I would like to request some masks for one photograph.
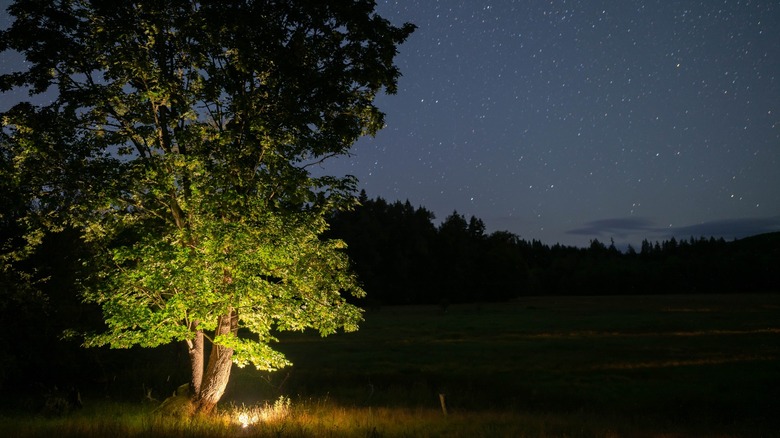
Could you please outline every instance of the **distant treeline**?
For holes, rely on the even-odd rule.
[[[440,304],[483,301],[503,301],[526,295],[583,295],[764,292],[780,290],[780,232],[728,242],[721,238],[704,237],[658,242],[643,241],[640,248],[629,247],[626,251],[619,251],[612,242],[607,244],[594,239],[587,248],[543,244],[537,240],[527,241],[512,233],[504,231],[488,233],[482,220],[475,217],[468,218],[454,212],[435,227],[433,213],[423,207],[415,208],[408,202],[388,202],[381,198],[369,199],[363,191],[360,198],[361,205],[352,211],[340,213],[332,219],[330,236],[345,240],[355,268],[368,294],[365,304]]]

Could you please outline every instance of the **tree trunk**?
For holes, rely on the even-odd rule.
[[[201,385],[203,378],[204,350],[204,335],[202,329],[197,329],[195,337],[192,341],[187,341],[191,367],[191,394],[196,395],[200,393],[201,389]],[[191,324],[193,328],[197,327],[198,323],[199,322],[195,321]]]
[[[194,392],[194,403],[196,412],[208,414],[212,411],[222,396],[228,383],[232,366],[232,360],[233,349],[216,344],[212,344],[212,346],[207,367],[198,392]],[[234,310],[230,310],[229,314],[219,317],[218,327],[215,331],[215,336],[236,333],[237,329],[237,315]]]

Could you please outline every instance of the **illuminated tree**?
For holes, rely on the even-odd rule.
[[[289,362],[269,346],[276,331],[314,328],[323,335],[357,328],[361,311],[346,302],[343,293],[364,294],[350,270],[340,241],[321,238],[329,213],[352,206],[354,182],[351,178],[315,177],[308,170],[326,158],[346,154],[358,136],[374,134],[383,124],[383,115],[372,103],[377,92],[395,93],[399,72],[392,62],[399,46],[413,30],[412,24],[396,27],[375,13],[373,0],[304,0],[270,1],[178,0],[150,1],[78,0],[17,0],[8,10],[16,21],[0,35],[0,51],[15,50],[26,56],[28,70],[0,76],[1,91],[27,87],[42,105],[21,103],[3,114],[3,153],[13,157],[12,175],[30,194],[27,204],[28,243],[34,245],[42,229],[75,228],[106,257],[98,261],[97,286],[85,289],[85,299],[102,305],[107,331],[85,335],[85,346],[152,347],[176,341],[186,342],[191,359],[193,400],[198,411],[210,412],[225,391],[232,362],[273,371]],[[212,344],[207,363],[204,356],[207,342]]]

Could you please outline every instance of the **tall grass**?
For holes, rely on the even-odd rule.
[[[168,437],[172,438],[195,437],[215,438],[230,437],[497,437],[665,437],[700,436],[723,437],[774,436],[758,429],[725,430],[695,423],[685,426],[661,423],[639,417],[620,417],[582,412],[559,413],[494,411],[461,412],[445,416],[440,410],[419,408],[351,407],[340,406],[326,400],[292,402],[286,415],[266,417],[246,426],[239,420],[242,413],[265,408],[261,406],[230,406],[209,417],[179,418],[160,415],[138,405],[103,403],[85,411],[59,418],[29,417],[0,417],[0,432],[7,437]]]

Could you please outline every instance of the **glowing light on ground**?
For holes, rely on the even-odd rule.
[[[238,422],[241,424],[242,428],[247,428],[249,425],[257,423],[259,421],[259,417],[256,415],[252,415],[246,412],[243,412],[238,415]]]
[[[234,408],[232,417],[236,419],[236,421],[243,428],[247,428],[258,423],[264,423],[277,421],[285,418],[289,415],[291,407],[291,399],[281,395],[273,404],[267,402],[262,405],[252,406],[247,407],[243,406]]]

